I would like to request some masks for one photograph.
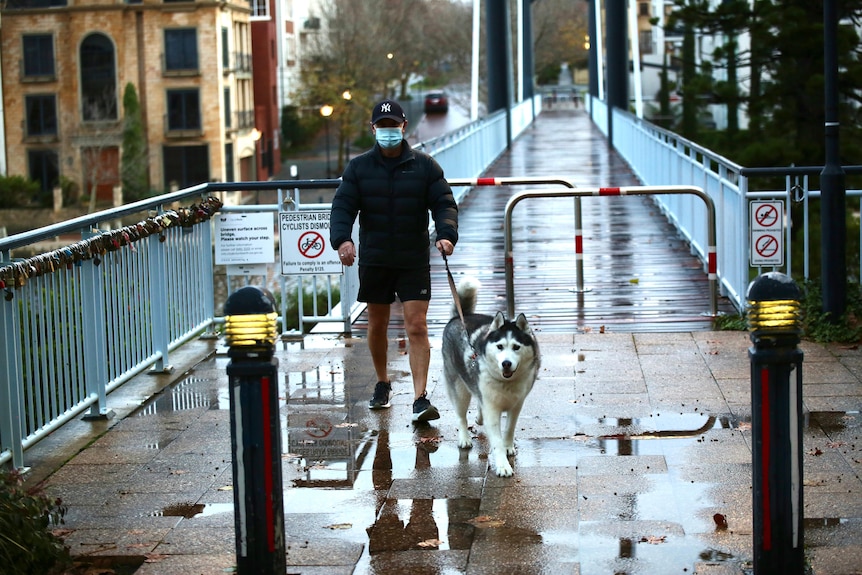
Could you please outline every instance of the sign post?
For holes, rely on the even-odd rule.
[[[750,206],[750,226],[751,238],[750,265],[754,267],[769,266],[778,267],[784,264],[783,258],[784,252],[783,245],[784,227],[783,223],[784,219],[783,209],[784,205],[782,201],[751,201]]]

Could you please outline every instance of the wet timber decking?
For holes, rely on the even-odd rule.
[[[521,201],[512,213],[515,310],[526,314],[536,329],[549,332],[594,331],[643,332],[697,331],[710,329],[709,283],[704,268],[648,196],[582,198],[582,221],[585,293],[576,292],[574,236],[574,198],[540,198]],[[639,181],[583,110],[544,111],[536,120],[486,172],[485,177],[565,176],[579,187],[608,187],[641,185]],[[506,309],[504,234],[503,227],[505,204],[514,193],[541,186],[476,187],[462,202],[459,220],[460,240],[448,263],[455,279],[468,274],[483,282],[476,310],[485,313]],[[451,298],[442,257],[432,254],[432,299],[428,317],[430,333],[439,335],[451,314]],[[719,297],[719,311],[732,312],[734,307],[725,299]],[[364,313],[353,326],[361,332],[368,326]],[[401,328],[397,305],[391,327],[395,331]]]

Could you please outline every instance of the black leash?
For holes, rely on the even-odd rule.
[[[448,260],[445,252],[441,250],[441,255],[442,255],[448,278],[449,285],[451,290],[456,309],[466,332],[466,325],[459,296],[455,284],[453,276],[448,265]]]

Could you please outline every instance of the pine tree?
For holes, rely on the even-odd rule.
[[[149,192],[147,150],[146,141],[144,134],[142,116],[136,89],[132,83],[128,83],[125,88],[123,99],[124,115],[121,167],[121,178],[124,196],[126,200],[136,200],[147,196]]]

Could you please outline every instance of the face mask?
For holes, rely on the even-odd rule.
[[[386,149],[390,149],[398,147],[401,144],[403,137],[402,131],[400,127],[394,128],[376,128],[375,134],[376,140],[381,147]]]

